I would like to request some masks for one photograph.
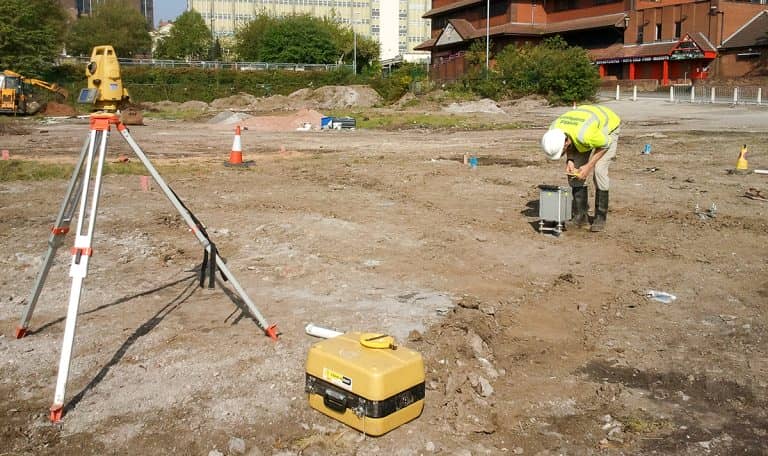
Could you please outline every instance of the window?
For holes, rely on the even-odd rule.
[[[577,3],[576,0],[554,0],[553,12],[554,11],[561,11],[575,8]]]
[[[675,24],[675,29],[674,38],[679,38],[681,37],[682,25],[682,21],[676,21]]]
[[[660,23],[655,25],[655,40],[658,41],[662,39],[662,23],[661,25]]]
[[[642,44],[643,42],[643,26],[638,26],[637,29],[637,38],[636,40],[637,44]]]
[[[496,2],[491,4],[490,11],[490,15],[493,17],[503,15],[507,12],[508,3],[506,2]]]

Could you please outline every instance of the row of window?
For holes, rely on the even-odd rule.
[[[277,4],[290,5],[324,6],[352,7],[357,8],[366,8],[370,6],[370,2],[364,1],[334,0],[238,0],[238,3],[245,3],[267,5]]]
[[[574,9],[578,7],[578,0],[554,0],[553,5],[553,11],[561,11],[570,9]],[[618,3],[624,0],[593,0],[593,5],[603,5],[613,3]]]
[[[661,22],[654,25],[654,40],[658,41],[662,40],[662,32],[663,30]],[[673,38],[678,39],[681,37],[682,31],[682,21],[676,21],[674,24],[674,33]],[[636,40],[637,44],[643,44],[644,40],[644,27],[638,25],[637,30],[637,36]]]

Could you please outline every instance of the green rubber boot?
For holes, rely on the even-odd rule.
[[[586,227],[589,223],[588,216],[588,187],[584,186],[579,187],[571,187],[573,197],[572,206],[572,218],[571,222],[575,227],[580,228]]]
[[[595,197],[595,215],[590,231],[595,232],[601,232],[605,230],[609,201],[609,191],[597,189]]]

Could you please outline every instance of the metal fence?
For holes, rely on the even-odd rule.
[[[139,59],[119,58],[118,60],[121,66],[141,66],[165,68],[194,68],[217,69],[227,69],[239,71],[257,71],[276,70],[299,71],[336,71],[340,69],[345,68],[352,72],[354,65],[334,64],[307,64],[285,63],[248,62],[196,61],[198,60],[188,61],[153,59]],[[62,57],[58,59],[58,64],[87,64],[91,58],[87,57]]]
[[[599,97],[620,100],[657,99],[663,99],[673,103],[727,104],[734,105],[741,104],[745,105],[768,106],[768,87],[762,86],[724,86],[676,84],[668,87],[651,91],[645,90],[639,90],[637,86],[616,85],[615,89],[604,87],[599,91]]]

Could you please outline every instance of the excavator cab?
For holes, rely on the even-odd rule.
[[[4,72],[0,74],[0,112],[16,114],[18,113],[22,114],[26,112],[26,105],[22,90],[23,90],[21,76],[17,75],[7,74]]]

